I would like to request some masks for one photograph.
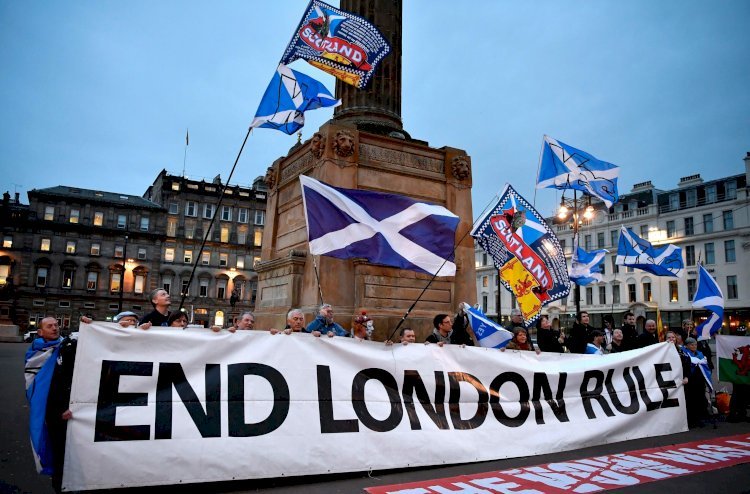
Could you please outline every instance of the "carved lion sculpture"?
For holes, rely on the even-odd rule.
[[[310,145],[310,151],[315,158],[320,158],[324,154],[326,143],[326,136],[320,133],[321,132],[316,132],[313,136]]]
[[[354,137],[351,132],[344,130],[339,130],[335,135],[333,143],[333,148],[336,154],[341,157],[348,157],[354,154],[354,145],[355,147]]]
[[[468,158],[465,156],[461,155],[453,158],[452,161],[452,172],[454,177],[460,181],[467,179],[471,175],[471,170]]]
[[[268,167],[265,175],[264,180],[266,184],[269,189],[273,189],[276,181],[276,177],[275,172],[273,167]]]

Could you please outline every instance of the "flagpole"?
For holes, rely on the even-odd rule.
[[[539,172],[540,174],[542,156],[544,148],[544,144],[546,135],[543,135],[542,144],[539,154],[536,182],[538,185],[539,181]],[[536,196],[538,188],[535,185],[534,190],[533,207],[536,208]]]
[[[190,285],[193,279],[207,241],[224,197],[225,192],[228,187],[246,143],[252,131],[253,127],[249,127],[247,132],[228,177],[221,191],[216,208],[210,222],[209,226],[206,231],[201,244],[200,249],[197,255],[184,293],[181,293],[181,299],[178,311],[182,311],[186,297],[189,292]],[[187,141],[187,134],[186,136],[186,143]]]
[[[186,163],[186,155],[189,143],[189,131],[190,130],[186,129],[186,143],[184,151],[183,168],[182,173],[182,177],[184,178],[185,177]]]
[[[315,259],[315,255],[312,255],[313,266],[319,293],[321,304],[321,305],[325,303],[323,295],[322,288],[320,283],[318,269],[317,264]]]

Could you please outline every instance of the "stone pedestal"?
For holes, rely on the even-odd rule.
[[[306,225],[298,175],[304,174],[338,187],[394,193],[445,206],[461,218],[456,234],[456,242],[460,242],[456,251],[456,277],[438,277],[428,288],[404,325],[416,329],[419,337],[424,338],[432,329],[432,317],[438,313],[455,313],[459,302],[474,303],[476,296],[473,239],[467,235],[472,225],[470,158],[461,150],[447,147],[435,149],[422,142],[367,133],[334,121],[325,125],[309,141],[291,150],[289,155],[274,162],[267,175],[269,190],[261,260],[255,267],[258,274],[258,296],[256,306],[256,328],[283,327],[287,310],[301,307],[310,322],[322,299],[334,306],[335,318],[345,329],[350,329],[353,315],[364,309],[375,320],[375,339],[382,339],[392,330],[432,277],[424,274],[370,264],[360,259],[342,260],[316,255],[318,277],[308,250]]]

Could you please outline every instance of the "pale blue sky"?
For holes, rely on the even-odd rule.
[[[700,172],[705,180],[745,172],[742,160],[750,146],[750,1],[639,0],[491,1],[404,0],[402,116],[406,131],[436,147],[449,146],[464,149],[472,156],[475,218],[507,180],[531,201],[542,138],[544,133],[621,166],[620,192],[628,192],[634,183],[651,179],[658,188],[673,188],[681,176]],[[182,173],[185,129],[191,129],[186,169],[190,177],[227,176],[257,105],[307,2],[303,0],[229,1],[0,1],[0,189],[21,192],[25,203],[28,189],[65,185],[142,195],[161,169]],[[296,138],[261,128],[251,136],[233,181],[248,184],[294,144]],[[308,112],[305,140],[333,114],[331,109]],[[560,193],[548,189],[536,193],[540,212],[550,214]],[[292,67],[320,79],[333,91],[333,78],[299,60]]]

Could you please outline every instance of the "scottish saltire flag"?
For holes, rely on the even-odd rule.
[[[602,279],[602,266],[608,250],[596,250],[589,252],[577,246],[573,254],[569,276],[571,281],[581,286],[587,285],[594,282],[600,282]]]
[[[32,343],[25,356],[25,367],[24,372],[25,378],[26,396],[29,403],[30,412],[29,421],[29,429],[33,455],[38,472],[49,475],[53,474],[53,458],[45,419],[47,400],[51,382],[62,338],[48,342],[41,338],[37,338]]]
[[[602,161],[587,153],[545,135],[542,154],[537,183],[537,188],[576,189],[599,198],[610,208],[618,199],[617,181],[619,176],[619,167],[610,163]]]
[[[363,258],[374,264],[378,264],[443,276],[454,276],[456,271],[454,260],[455,231],[459,221],[458,216],[442,206],[421,202],[399,195],[333,187],[306,176],[300,176],[310,250],[312,255],[324,255],[342,259]]]
[[[618,247],[618,254],[616,258],[616,264],[640,269],[651,273],[657,276],[663,276],[682,277],[684,273],[684,265],[681,248],[670,244],[660,247],[653,247],[652,244],[636,235],[633,231],[622,226]]]
[[[707,358],[699,351],[693,352],[685,346],[683,350],[690,359],[692,366],[696,366],[706,382],[711,392],[714,391],[712,380],[712,373],[708,365]]]
[[[697,289],[693,301],[693,307],[705,308],[711,312],[711,316],[696,328],[698,335],[698,340],[703,340],[708,339],[721,329],[723,319],[724,301],[722,292],[717,282],[703,266],[699,264],[699,276]]]
[[[464,309],[469,318],[469,322],[473,332],[480,346],[487,348],[504,348],[509,343],[513,336],[513,333],[500,326],[486,317],[480,309],[472,307],[465,303],[463,303]]]
[[[719,372],[719,380],[732,383],[750,385],[750,336],[735,336],[716,334],[716,353]]]
[[[365,19],[317,0],[313,0],[309,4],[282,57],[281,63],[289,64],[298,59],[303,59],[312,65],[335,76],[342,81],[360,88],[366,87],[370,80],[378,63],[390,52],[390,46],[378,29]]]
[[[280,64],[263,97],[250,127],[268,128],[278,130],[291,135],[304,125],[304,115],[305,111],[326,107],[338,106],[341,102],[333,97],[323,84],[311,77]]]
[[[499,270],[500,279],[505,288],[515,295],[524,319],[524,326],[528,326],[538,318],[544,305],[568,295],[570,288],[566,259],[556,236],[540,214],[507,183],[496,204],[476,221],[471,234],[477,242],[492,258],[495,265]]]

